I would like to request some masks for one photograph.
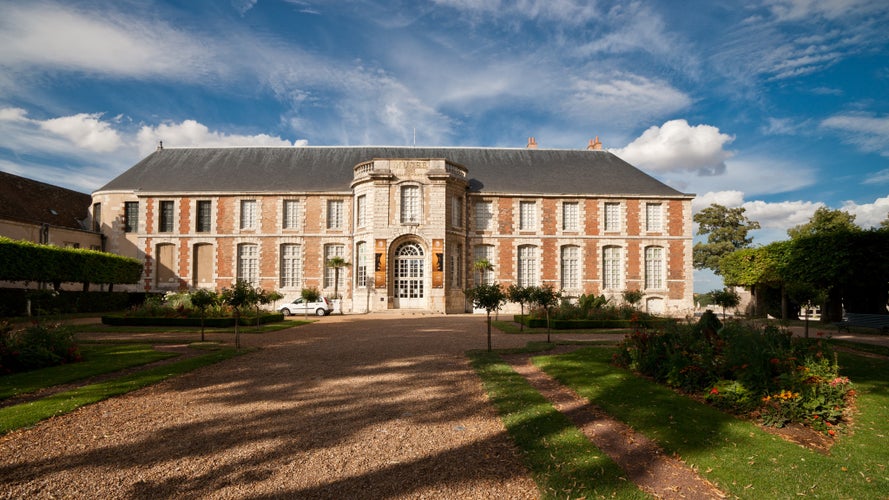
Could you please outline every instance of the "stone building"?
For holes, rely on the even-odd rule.
[[[603,149],[596,139],[584,150],[538,149],[532,138],[528,148],[332,147],[159,149],[92,194],[93,205],[108,251],[145,260],[145,272],[139,290],[153,291],[229,287],[238,278],[291,298],[307,287],[317,287],[325,296],[341,295],[344,312],[414,309],[451,313],[471,311],[462,291],[481,281],[530,285],[551,284],[566,295],[601,294],[618,297],[627,289],[642,289],[646,309],[681,316],[692,310],[692,195],[676,191]],[[350,264],[338,273],[324,264],[335,255]],[[479,273],[472,263],[486,258],[494,269]]]

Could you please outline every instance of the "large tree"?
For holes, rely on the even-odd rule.
[[[715,273],[720,274],[719,263],[723,257],[739,249],[749,247],[752,242],[752,238],[748,236],[749,232],[760,228],[760,223],[750,220],[744,215],[745,209],[741,207],[730,208],[717,204],[713,204],[694,215],[693,219],[699,226],[697,234],[701,236],[707,235],[707,243],[697,242],[693,248],[693,260],[695,269],[712,269]]]
[[[834,210],[826,207],[819,207],[814,213],[808,222],[788,229],[787,233],[793,239],[820,234],[825,234],[843,232],[855,232],[861,230],[854,222],[856,216],[847,212],[838,209]]]

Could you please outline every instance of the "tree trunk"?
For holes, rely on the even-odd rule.
[[[491,324],[490,311],[488,311],[487,314],[487,342],[488,352],[492,351],[492,343]]]

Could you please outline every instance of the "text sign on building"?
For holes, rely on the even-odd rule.
[[[433,239],[432,244],[432,288],[443,288],[444,274],[443,270],[444,266],[444,240],[440,239]]]
[[[375,288],[386,288],[386,274],[387,270],[386,265],[387,247],[386,249],[387,242],[384,238],[375,240],[374,259],[374,284]]]

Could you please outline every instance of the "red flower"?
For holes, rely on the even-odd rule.
[[[713,387],[710,392],[711,395],[715,395],[719,394],[719,391],[717,387]]]
[[[777,358],[771,358],[770,363],[773,364],[779,364],[780,360]]]
[[[831,430],[828,430],[828,434],[831,436],[835,436],[836,434],[836,433],[833,429],[829,429]]]

